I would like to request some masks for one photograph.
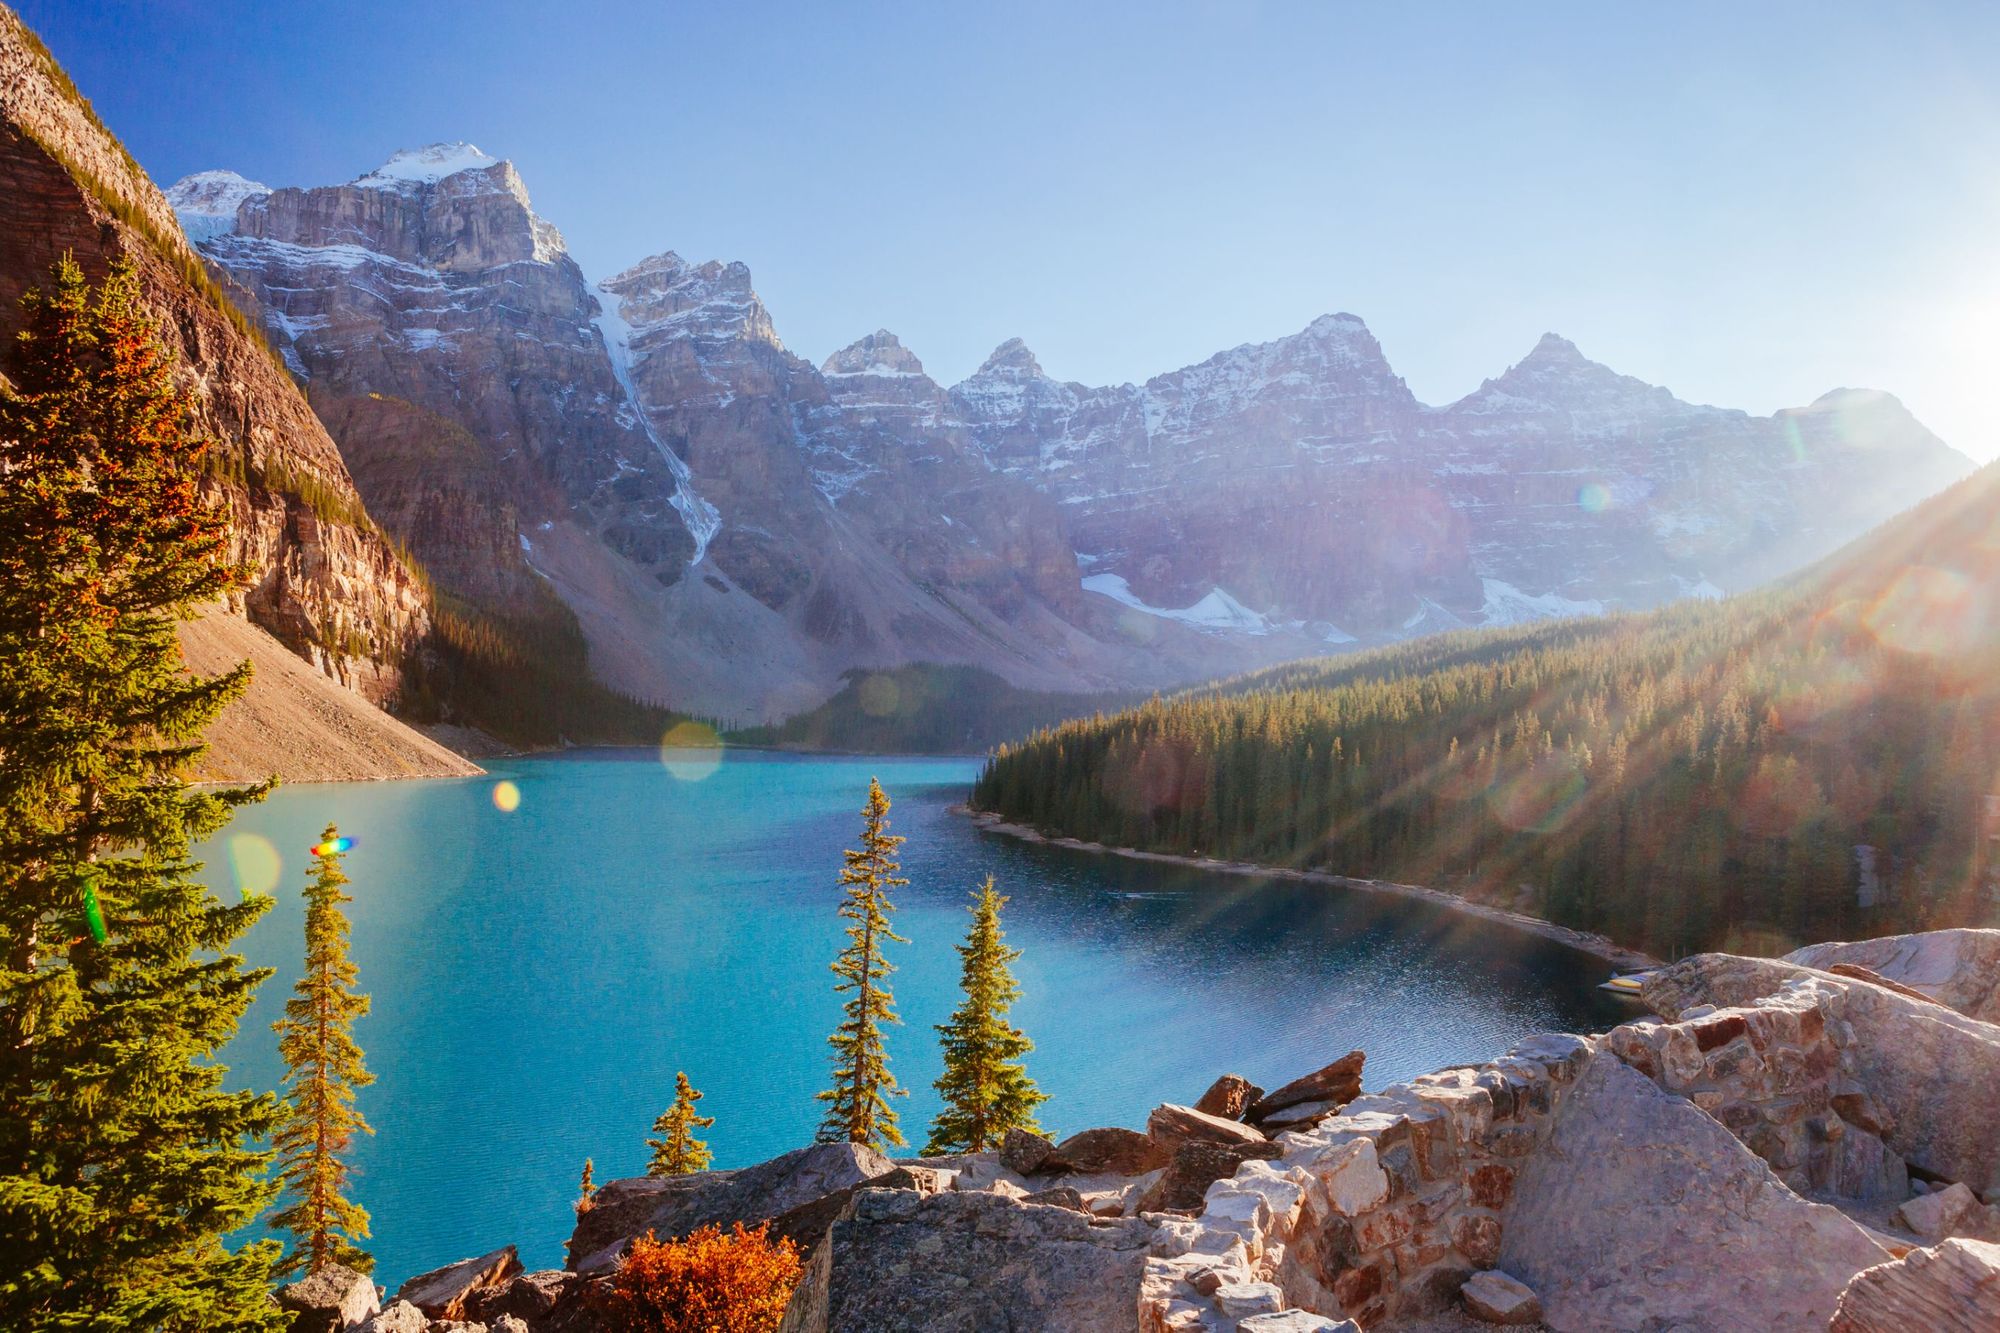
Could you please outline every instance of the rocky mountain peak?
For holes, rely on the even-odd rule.
[[[1352,338],[1356,335],[1373,338],[1365,323],[1359,316],[1346,312],[1340,312],[1321,316],[1306,327],[1305,334],[1315,338]]]
[[[1668,390],[1617,372],[1586,357],[1574,343],[1552,332],[1543,334],[1529,354],[1497,378],[1485,381],[1463,404],[1522,401],[1547,405],[1562,403],[1574,406],[1586,400],[1597,408],[1609,410],[1618,404],[1649,404],[1657,408],[1688,407],[1674,399]]]
[[[831,354],[822,365],[822,374],[829,377],[862,375],[877,376],[923,376],[924,370],[921,361],[903,345],[894,334],[886,330],[879,330]]]
[[[638,338],[696,338],[705,342],[746,341],[781,347],[769,316],[753,288],[750,269],[740,261],[691,264],[673,251],[647,258],[601,283],[600,289],[618,298],[619,314]]]
[[[270,194],[270,187],[228,170],[209,170],[182,177],[165,194],[190,239],[197,242],[234,231],[238,206],[245,200]]]
[[[1039,377],[1044,373],[1035,356],[1022,338],[1014,337],[1000,344],[981,365],[975,375],[1004,374]]]

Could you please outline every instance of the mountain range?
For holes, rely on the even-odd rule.
[[[928,662],[977,665],[1027,689],[1152,688],[1333,649],[1429,632],[1733,593],[1804,564],[1967,472],[1971,465],[1884,393],[1843,389],[1769,418],[1691,403],[1595,363],[1555,334],[1462,400],[1438,408],[1417,401],[1359,317],[1330,314],[1287,338],[1233,349],[1138,385],[1094,387],[1052,379],[1021,340],[1007,341],[965,382],[940,386],[891,332],[873,332],[814,366],[785,348],[744,264],[688,261],[669,250],[595,282],[581,271],[511,165],[462,143],[405,151],[347,184],[271,189],[228,172],[201,172],[167,191],[184,229],[306,387],[372,512],[451,593],[497,611],[521,604],[539,582],[578,617],[597,674],[621,691],[727,719],[771,720],[820,701],[849,670]]]

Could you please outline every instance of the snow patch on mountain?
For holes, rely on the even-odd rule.
[[[1569,599],[1552,592],[1540,595],[1531,595],[1505,581],[1489,577],[1481,579],[1484,596],[1481,612],[1481,623],[1488,626],[1506,626],[1550,619],[1602,615],[1606,608],[1602,601]]]
[[[475,146],[462,142],[442,142],[397,152],[375,170],[356,179],[353,184],[366,187],[397,188],[406,184],[432,184],[464,171],[488,169],[500,165],[500,160],[482,152]]]
[[[1083,577],[1080,584],[1085,590],[1109,597],[1123,605],[1146,614],[1187,624],[1204,630],[1242,632],[1254,634],[1268,634],[1274,626],[1267,617],[1246,607],[1218,586],[1192,605],[1184,608],[1159,608],[1146,603],[1131,590],[1127,581],[1121,574],[1105,573]]]
[[[166,196],[190,242],[198,243],[235,231],[238,206],[245,200],[270,194],[270,187],[227,170],[213,170],[195,173],[182,178],[166,191]]]
[[[600,311],[593,321],[602,337],[614,376],[638,416],[639,424],[669,467],[677,484],[671,502],[696,542],[689,566],[699,566],[722,522],[718,509],[693,491],[690,469],[675,451],[662,440],[635,392],[631,374],[633,326],[623,317],[621,298],[595,283],[589,289]]]

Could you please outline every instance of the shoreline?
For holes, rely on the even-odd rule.
[[[1013,823],[992,812],[978,811],[962,803],[950,807],[950,812],[966,818],[982,830],[1028,842],[1093,853],[1244,876],[1290,880],[1410,898],[1517,929],[1586,952],[1624,970],[1642,970],[1664,966],[1662,961],[1638,950],[1622,946],[1604,936],[1572,929],[1534,916],[1468,900],[1441,890],[1387,881],[1355,878],[1326,872],[1264,866],[1249,862],[1229,861],[1119,847],[1068,837],[1051,837],[1025,825]]]

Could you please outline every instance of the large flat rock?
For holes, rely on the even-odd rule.
[[[1665,1091],[1606,1051],[1593,1056],[1556,1115],[1547,1145],[1523,1167],[1504,1224],[1499,1266],[1539,1294],[1548,1326],[1555,1330],[1755,1329],[1773,1333],[1820,1333],[1852,1276],[1890,1256],[1838,1210],[1798,1198],[1724,1127],[1686,1100]]]
[[[1990,1023],[2000,1023],[2000,929],[1959,928],[1849,942],[1831,942],[1807,946],[1786,955],[1785,961],[1822,970],[1844,963],[1864,967],[1894,982],[1911,987],[1968,1016]]]
[[[1111,1333],[1133,1333],[1138,1323],[1138,1292],[1152,1227],[1136,1218],[1101,1222],[1069,1209],[1025,1204],[990,1194],[866,1190],[857,1194],[817,1251],[786,1312],[780,1333]]]

